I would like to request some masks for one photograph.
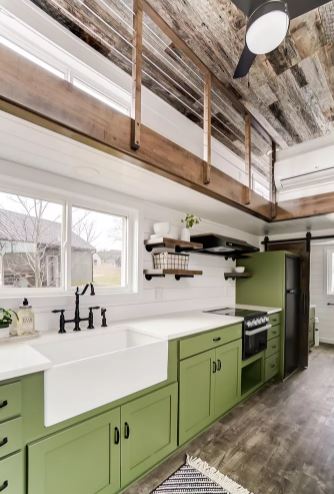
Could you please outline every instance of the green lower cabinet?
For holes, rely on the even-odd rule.
[[[121,443],[121,482],[123,488],[151,468],[176,449],[177,445],[177,419],[178,385],[176,383],[171,385],[122,406],[121,411],[122,436]]]
[[[120,490],[120,443],[117,439],[117,432],[120,426],[120,408],[114,410],[62,431],[28,446],[28,494],[112,494]]]
[[[180,367],[179,384],[180,388],[179,393],[179,444],[182,444],[208,425],[214,420],[214,398],[212,372],[213,372],[213,364],[215,360],[215,350],[210,350],[203,353],[187,359],[180,362]]]
[[[4,459],[0,460],[0,492],[6,494],[24,494],[26,491],[24,483],[24,464],[23,455],[21,452],[14,455],[8,457]]]
[[[216,351],[216,369],[214,389],[214,418],[218,418],[235,405],[239,401],[240,395],[240,363],[242,355],[242,345],[241,340],[239,342],[235,342],[219,347]]]
[[[240,340],[233,342],[184,360],[180,362],[180,369],[179,384],[180,388],[179,401],[179,445],[190,439],[237,403],[240,398],[240,367],[242,346]]]

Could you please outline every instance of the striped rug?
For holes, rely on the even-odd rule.
[[[151,494],[239,494],[253,494],[245,489],[228,477],[224,475],[198,458],[193,458],[188,456],[185,464],[180,468],[157,488]]]

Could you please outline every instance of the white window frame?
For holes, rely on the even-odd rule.
[[[325,275],[326,283],[326,289],[327,295],[334,296],[333,281],[333,271],[334,265],[333,261],[334,251],[334,247],[332,247],[326,249],[326,271]]]
[[[53,191],[45,192],[45,187],[36,187],[26,183],[17,185],[1,183],[0,192],[34,198],[49,202],[53,202],[63,206],[63,212],[61,246],[61,262],[60,277],[61,287],[25,288],[17,287],[13,288],[0,286],[0,298],[12,298],[26,296],[30,297],[41,296],[73,296],[74,290],[71,281],[71,263],[72,207],[77,207],[107,214],[125,217],[127,218],[126,245],[125,256],[127,264],[126,271],[126,283],[122,287],[95,286],[96,295],[126,295],[137,294],[139,290],[139,210],[126,207],[122,205],[90,197],[89,198],[67,192],[61,194]]]

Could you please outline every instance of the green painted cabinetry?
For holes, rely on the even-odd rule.
[[[183,444],[236,404],[240,397],[240,366],[242,346],[241,339],[233,342],[191,357],[180,362],[179,377],[179,444]]]
[[[86,421],[80,424],[64,430],[32,444],[28,445],[28,494],[109,494],[117,492],[120,487],[120,443],[115,435],[115,431],[120,428],[120,408]]]
[[[195,435],[213,421],[214,417],[213,368],[213,363],[215,359],[215,350],[211,350],[187,359],[180,362],[179,383],[179,444],[183,443]]]
[[[16,382],[9,384],[0,386],[0,422],[16,416],[20,415],[21,411],[21,382]]]
[[[177,412],[178,390],[177,384],[173,384],[141,398],[135,400],[121,407],[121,426],[122,430],[121,451],[121,477],[122,487],[127,485],[159,462],[170,453],[176,449],[177,445]]]
[[[24,494],[26,491],[24,483],[24,464],[23,455],[20,451],[20,453],[15,454],[0,460],[0,492],[6,494]]]

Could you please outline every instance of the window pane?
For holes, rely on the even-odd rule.
[[[28,197],[0,192],[0,287],[38,288],[45,287],[61,287],[61,246],[63,209],[62,205]]]
[[[89,210],[80,208],[72,208],[72,215],[71,269],[72,285],[76,286],[91,282],[98,286],[118,287],[126,285],[126,218],[119,216]]]

